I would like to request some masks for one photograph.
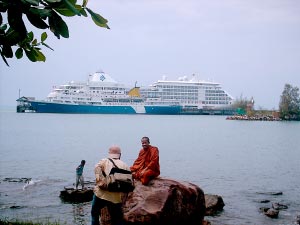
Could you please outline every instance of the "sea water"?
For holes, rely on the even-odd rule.
[[[109,146],[113,144],[119,145],[122,150],[122,158],[129,166],[133,163],[141,147],[140,138],[147,135],[150,139],[151,144],[159,148],[160,154],[161,176],[196,184],[207,194],[216,194],[222,196],[225,203],[224,211],[213,217],[205,217],[215,225],[229,224],[233,225],[250,224],[285,225],[294,224],[297,215],[300,215],[300,122],[236,121],[226,120],[225,116],[143,115],[93,115],[16,113],[12,111],[0,112],[0,212],[1,218],[40,221],[57,221],[67,224],[90,224],[90,215],[91,203],[72,204],[63,202],[59,197],[60,192],[66,186],[72,186],[75,181],[75,169],[82,159],[86,160],[84,175],[86,181],[94,181],[94,165],[101,159],[106,157]],[[272,201],[287,205],[288,209],[280,211],[278,219],[271,219],[260,212],[259,207],[271,207]],[[282,192],[282,195],[270,195],[271,192]],[[6,178],[14,178],[16,182],[8,182]],[[270,200],[269,204],[260,202],[264,200]]]

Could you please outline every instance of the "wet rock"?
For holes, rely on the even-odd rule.
[[[298,225],[300,225],[300,215],[298,215],[297,214],[295,223]]]
[[[272,203],[272,208],[276,210],[288,209],[288,206],[280,203]]]
[[[17,209],[24,208],[22,206],[11,206],[10,209]]]
[[[257,194],[271,195],[283,195],[283,192],[279,191],[277,192],[257,192]]]
[[[30,182],[32,178],[4,178],[3,181],[8,182],[12,182],[25,183],[29,183]]]
[[[145,225],[164,225],[168,224],[177,225],[187,224],[192,225],[202,225],[203,220],[205,213],[205,199],[203,191],[197,186],[193,184],[169,179],[157,178],[150,182],[146,187],[139,182],[136,182],[136,186],[133,192],[129,193],[123,207],[124,217],[127,224],[136,225],[142,224]]]
[[[211,222],[209,221],[203,220],[202,225],[211,225]]]
[[[77,203],[84,202],[88,202],[92,200],[93,196],[93,189],[89,187],[89,188],[81,190],[76,190],[73,188],[64,188],[66,189],[60,192],[60,197],[64,202]]]
[[[225,205],[223,200],[221,196],[209,194],[205,194],[205,202],[206,208],[205,215],[207,216],[211,216],[222,210]]]
[[[271,208],[267,210],[264,214],[269,217],[272,218],[277,218],[279,213],[279,211],[275,209]]]
[[[260,203],[269,203],[271,201],[269,200],[261,200]]]
[[[265,207],[260,207],[260,211],[263,213],[265,213],[271,208]]]

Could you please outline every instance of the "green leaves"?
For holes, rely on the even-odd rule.
[[[3,46],[2,50],[2,54],[7,58],[12,58],[13,56],[13,52],[11,46]]]
[[[46,47],[52,50],[53,51],[55,50],[53,49],[44,42],[47,38],[48,36],[46,32],[43,32],[41,35],[41,44]]]
[[[88,0],[81,0],[83,4],[77,4],[77,0],[0,0],[0,54],[4,62],[8,65],[7,58],[11,58],[15,56],[17,59],[21,59],[25,55],[33,62],[47,60],[42,51],[40,46],[44,46],[52,50],[54,50],[44,42],[48,36],[46,32],[42,33],[40,42],[34,38],[33,32],[27,32],[27,28],[23,20],[23,15],[25,15],[30,23],[37,28],[42,30],[49,29],[59,40],[60,37],[69,38],[69,30],[67,25],[61,16],[65,16],[69,17],[76,16],[82,16],[86,17],[90,15],[93,21],[97,26],[109,29],[107,24],[108,22],[105,18],[86,7],[88,3]],[[2,13],[7,14],[7,21],[2,17]],[[16,47],[16,50],[14,54],[14,47]]]
[[[23,56],[23,49],[22,48],[18,48],[15,53],[15,55],[17,59],[21,59]]]
[[[83,2],[82,7],[85,8],[88,2],[88,0],[83,0]]]
[[[40,1],[38,0],[23,0],[26,2],[32,5],[37,6],[39,5]]]
[[[87,10],[90,14],[95,24],[101,27],[106,27],[104,28],[110,29],[107,24],[108,21],[100,15],[96,13],[94,13],[91,9],[87,8],[86,8]]]
[[[58,14],[53,11],[51,16],[49,18],[49,23],[50,29],[59,40],[61,35],[63,37],[65,38],[69,38],[69,33],[67,24],[66,24]]]
[[[21,43],[19,45],[20,47],[16,50],[15,55],[18,59],[22,58],[24,52],[30,61],[34,62],[38,61],[42,61],[45,62],[46,58],[42,52],[39,50],[41,50],[39,46],[40,45],[42,44],[42,46],[44,42],[47,38],[47,33],[45,32],[41,34],[41,42],[38,42],[37,39],[34,38],[34,36],[33,32],[29,32],[26,39]]]
[[[80,16],[81,15],[80,10],[81,10],[81,6],[80,5],[76,5],[76,1],[72,0],[61,0],[61,2],[57,4],[54,4],[52,5],[55,10],[56,11],[60,14],[64,16],[71,17],[76,15]]]
[[[42,13],[43,10],[34,9],[30,9],[26,14],[27,17],[31,24],[40,29],[45,29],[49,27],[45,21],[44,22],[43,17],[46,17],[44,16],[40,16],[42,15],[38,12],[42,11],[40,12]],[[46,15],[46,13],[42,14],[45,15]],[[48,13],[48,10],[44,10],[47,11]]]
[[[47,38],[48,36],[46,32],[43,32],[41,36],[41,41],[44,42]]]
[[[33,62],[41,61],[45,62],[46,61],[46,57],[44,55],[39,49],[35,48],[30,50],[28,51],[29,50],[25,50],[25,53],[29,60]]]
[[[51,16],[51,14],[52,10],[50,9],[44,9],[34,8],[30,8],[29,10],[29,14],[30,13],[34,14],[38,16],[42,19],[46,19],[47,17]]]
[[[45,2],[50,3],[57,3],[63,1],[61,0],[45,0]]]
[[[22,39],[26,38],[27,30],[25,25],[22,19],[22,15],[23,13],[21,9],[19,8],[8,8],[7,13],[8,22],[11,28],[17,32],[19,33],[20,39]]]
[[[41,48],[38,46],[42,45],[52,50],[54,50],[44,42],[47,38],[48,36],[46,32],[41,33],[41,40],[39,43],[38,40],[34,38],[34,36],[33,32],[29,32],[24,40],[18,43],[18,48],[15,52],[15,57],[20,60],[23,56],[25,51],[25,54],[30,61],[34,62],[41,61],[45,63],[46,59],[45,55],[41,52]],[[4,45],[0,51],[3,61],[8,65],[6,58],[12,58],[13,56],[13,51],[11,46],[5,45]]]
[[[5,46],[6,45],[13,46],[13,45],[17,45],[22,39],[20,37],[19,33],[11,28],[9,27],[7,31],[4,34],[3,41]]]

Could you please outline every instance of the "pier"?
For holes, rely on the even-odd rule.
[[[35,111],[32,107],[28,101],[31,100],[35,100],[35,98],[31,97],[27,97],[23,96],[16,100],[17,102],[17,107],[16,111],[19,113],[30,112],[35,112]]]

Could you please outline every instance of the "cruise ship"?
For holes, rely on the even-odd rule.
[[[36,100],[30,97],[20,97],[17,101],[17,112],[57,113],[104,114],[157,114],[161,115],[200,114],[231,114],[231,105],[234,99],[225,91],[224,91],[219,83],[198,80],[194,74],[191,78],[185,77],[181,77],[176,80],[168,80],[165,76],[160,80],[147,87],[130,87],[119,83],[110,76],[102,71],[89,75],[87,81],[83,82],[76,82],[72,81],[65,84],[54,87],[45,100]]]

